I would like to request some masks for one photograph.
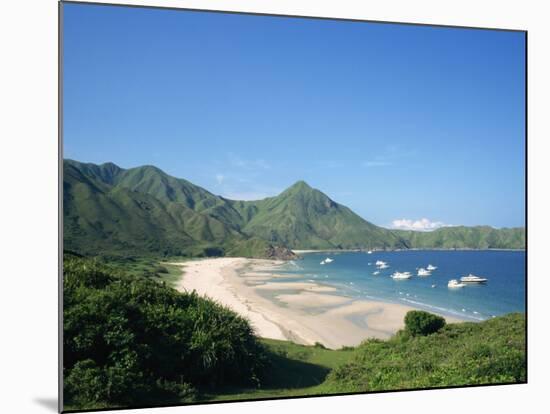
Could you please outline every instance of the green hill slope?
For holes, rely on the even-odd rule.
[[[246,223],[243,228],[244,232],[270,241],[283,244],[296,249],[357,248],[406,248],[406,243],[392,232],[370,223],[354,213],[350,209],[335,202],[318,190],[312,188],[303,181],[299,181],[278,196],[252,202],[243,202],[237,207],[243,216],[246,214]]]
[[[113,169],[111,163],[97,166],[69,161],[64,163],[64,212],[64,249],[87,254],[102,254],[183,256],[214,255],[223,254],[226,250],[235,255],[262,256],[270,249],[269,243],[242,234],[235,228],[219,220],[213,216],[195,211],[190,207],[209,203],[208,194],[205,190],[190,193],[185,202],[176,198],[172,201],[166,198],[157,198],[143,190],[143,188],[162,190],[149,184],[146,179],[136,180],[140,191],[129,184],[138,176],[150,178],[149,166],[140,171]],[[152,176],[159,176],[154,170]],[[182,197],[183,192],[176,197]]]
[[[289,258],[293,255],[287,250],[280,248],[312,249],[475,248],[525,248],[525,232],[522,228],[497,230],[490,227],[451,227],[429,232],[395,231],[377,226],[365,220],[346,207],[335,202],[321,192],[300,181],[277,196],[255,201],[236,201],[217,196],[185,180],[172,177],[155,167],[151,166],[123,169],[111,163],[97,165],[64,160],[64,248],[87,254],[163,255],[167,256],[234,255]]]
[[[500,248],[521,249],[525,247],[525,232],[524,228],[509,228],[497,229],[487,226],[477,226],[473,227],[458,226],[441,228],[430,232],[400,231],[394,232],[407,242],[408,247],[413,248],[445,248],[449,249],[454,248],[461,249],[465,248],[478,249]]]
[[[354,359],[332,371],[323,387],[333,392],[358,392],[485,384],[526,382],[526,372],[525,315],[518,313],[506,315],[479,323],[467,322],[447,325],[439,332],[426,336],[411,337],[404,332],[400,332],[389,340],[385,341],[371,339],[366,341],[358,347]]]

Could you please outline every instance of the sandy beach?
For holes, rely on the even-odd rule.
[[[368,338],[386,339],[404,326],[403,319],[406,313],[413,308],[404,305],[373,301],[359,300],[336,294],[337,289],[312,282],[292,281],[277,282],[277,278],[284,277],[277,274],[277,268],[284,263],[280,261],[239,258],[215,258],[195,260],[181,263],[172,263],[182,267],[182,277],[175,287],[180,291],[193,291],[211,298],[249,319],[258,336],[267,338],[289,340],[304,344],[313,344],[318,341],[327,347],[335,349],[345,346],[354,346]],[[448,322],[455,322],[458,320],[446,317]]]

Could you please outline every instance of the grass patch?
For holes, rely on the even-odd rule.
[[[159,265],[165,269],[165,271],[157,272],[156,280],[166,283],[169,287],[176,287],[176,285],[181,279],[183,270],[181,266],[174,265],[161,262]]]
[[[263,398],[274,398],[284,396],[295,396],[319,394],[323,392],[320,387],[326,379],[332,369],[351,361],[355,352],[355,348],[349,348],[345,350],[332,350],[317,346],[308,346],[296,344],[291,342],[269,339],[261,339],[260,342],[266,347],[270,366],[269,372],[263,380],[261,388],[224,387],[213,390],[202,390],[198,400],[207,401],[241,400]]]
[[[125,257],[112,255],[114,256],[95,256],[94,259],[98,262],[107,265],[113,270],[131,277],[147,278],[159,282],[163,282],[170,287],[175,287],[176,283],[180,280],[182,273],[182,267],[166,263],[169,262],[185,262],[193,259],[182,257],[175,257],[168,259],[163,259],[151,257],[137,257],[129,256]],[[73,256],[70,252],[69,256]]]

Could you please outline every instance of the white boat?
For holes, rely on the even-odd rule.
[[[470,274],[466,276],[460,278],[460,281],[464,283],[485,283],[489,280],[487,279],[482,277],[476,276],[472,274]]]
[[[326,262],[324,263],[328,263],[326,264],[333,262],[334,260],[330,258],[327,257],[324,261]]]
[[[373,271],[373,275],[377,275],[381,273],[379,271],[375,271],[374,273]]]
[[[430,276],[432,272],[424,268],[419,268],[417,274],[419,276]]]
[[[432,284],[431,287],[431,288],[435,288],[437,285],[436,284]]]
[[[368,249],[367,254],[372,254],[372,252],[373,251],[369,250]]]
[[[385,269],[389,267],[387,263],[388,262],[380,261],[382,260],[377,260],[376,263],[375,263],[379,270],[380,269]]]
[[[436,270],[437,268],[437,267],[430,264],[429,264],[426,269],[430,271]]]
[[[455,279],[453,279],[448,282],[448,287],[451,288],[461,288],[467,286],[463,283],[462,283]]]
[[[320,265],[324,265],[325,264],[325,260],[324,260],[320,262]]]
[[[390,276],[394,279],[402,280],[405,279],[410,279],[412,276],[410,272],[398,272],[396,271]]]

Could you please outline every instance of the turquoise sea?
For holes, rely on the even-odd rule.
[[[363,252],[327,252],[302,254],[303,259],[291,261],[283,266],[282,272],[290,275],[295,280],[312,281],[338,288],[336,294],[344,294],[351,297],[405,304],[418,308],[470,320],[483,320],[510,312],[525,312],[525,264],[526,256],[524,251],[501,251],[497,250],[477,251],[409,250],[411,251],[375,251],[370,254]],[[479,285],[475,284],[457,289],[450,289],[446,286],[449,280],[459,278],[470,273],[490,279],[487,284]],[[422,277],[417,276],[417,268],[426,267],[430,264],[437,267],[430,276]],[[412,278],[407,280],[394,280],[389,276],[396,271],[413,273]],[[375,266],[377,259],[388,263],[389,268],[380,270]],[[328,264],[319,264],[328,257],[334,260]],[[379,270],[379,275],[372,274]]]

